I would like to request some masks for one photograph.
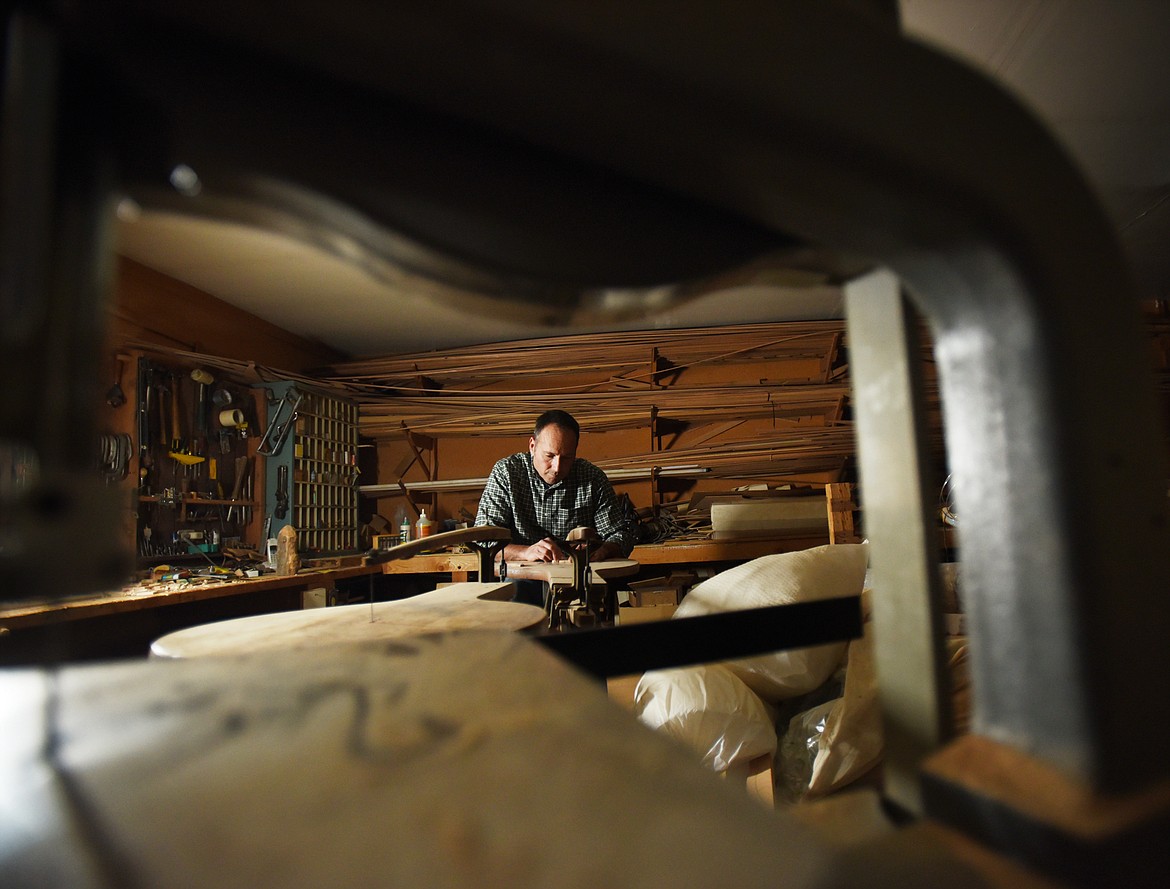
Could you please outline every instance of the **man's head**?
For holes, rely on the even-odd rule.
[[[542,414],[537,419],[529,447],[535,469],[542,479],[550,485],[565,480],[575,458],[580,432],[579,424],[570,414],[561,410],[551,410]]]

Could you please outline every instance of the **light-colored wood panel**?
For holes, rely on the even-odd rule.
[[[182,282],[123,257],[118,262],[114,301],[110,308],[111,338],[115,343],[138,339],[163,346],[258,363],[290,371],[304,371],[337,360],[337,352],[323,345],[298,336]]]
[[[406,599],[250,616],[191,627],[165,635],[151,645],[151,655],[164,658],[183,658],[245,654],[281,650],[301,650],[323,646],[399,639],[422,634],[468,630],[516,631],[533,627],[543,621],[545,613],[539,606],[509,601],[516,591],[513,583],[457,583]]]

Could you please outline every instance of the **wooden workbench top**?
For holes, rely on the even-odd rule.
[[[342,567],[305,569],[292,576],[265,575],[258,578],[208,579],[204,582],[180,582],[143,584],[88,596],[57,600],[40,599],[0,603],[0,628],[13,629],[145,609],[165,605],[282,589],[305,589],[347,578],[383,572],[390,574],[473,572],[478,570],[478,553],[437,552],[377,565],[355,565]],[[774,553],[802,549],[827,543],[823,536],[757,539],[672,541],[635,546],[630,558],[641,565],[686,564],[725,561],[742,561]]]
[[[743,561],[777,553],[795,551],[828,544],[827,534],[803,536],[790,536],[735,539],[704,539],[669,541],[635,546],[629,558],[643,565],[700,563],[730,561]]]
[[[738,562],[776,553],[800,550],[827,544],[827,534],[719,540],[709,539],[681,540],[635,546],[629,558],[640,565],[681,565],[715,562]],[[478,553],[437,552],[415,555],[410,558],[385,563],[380,567],[387,574],[474,572],[478,570],[479,558]]]
[[[13,629],[119,613],[221,597],[277,590],[307,589],[332,583],[338,580],[380,572],[381,566],[354,565],[336,568],[309,568],[290,576],[266,575],[255,578],[228,577],[166,582],[143,582],[111,591],[59,600],[41,599],[0,603],[0,628]]]

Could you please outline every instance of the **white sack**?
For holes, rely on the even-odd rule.
[[[736,764],[745,763],[759,756],[775,754],[777,742],[773,714],[759,698],[729,670],[718,664],[693,667],[651,671],[642,676],[635,690],[635,714],[645,725],[665,732],[698,752],[704,765],[716,771],[723,771]]]
[[[867,544],[826,545],[801,551],[764,556],[729,569],[697,585],[686,595],[672,619],[679,619],[722,612],[810,601],[861,594],[867,566]],[[828,679],[844,656],[847,642],[841,642],[739,659],[724,664],[766,701],[772,703],[810,692]]]

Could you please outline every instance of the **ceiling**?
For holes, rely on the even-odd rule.
[[[1170,4],[1155,0],[1127,0],[1105,4],[1091,0],[900,0],[903,31],[961,57],[1004,84],[1050,126],[1097,189],[1130,256],[1144,295],[1163,296],[1170,292],[1170,57],[1164,39],[1170,32]],[[466,302],[448,299],[441,286],[405,272],[370,274],[330,253],[265,230],[127,206],[119,213],[119,253],[292,331],[352,356],[380,355],[552,334],[547,320],[527,325],[499,312],[474,311]],[[759,265],[715,284],[692,299],[642,319],[574,326],[575,330],[658,328],[841,317],[843,300],[827,274],[779,263]]]

